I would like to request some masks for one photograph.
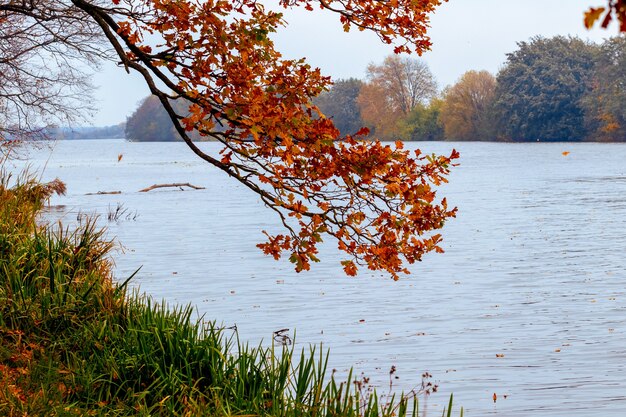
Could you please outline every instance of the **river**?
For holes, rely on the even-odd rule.
[[[466,416],[625,416],[626,405],[626,144],[571,144],[422,143],[406,145],[429,152],[448,153],[453,147],[461,151],[460,163],[439,193],[460,211],[443,229],[445,254],[428,254],[423,261],[411,267],[412,274],[396,283],[383,274],[363,271],[354,279],[341,273],[340,254],[332,243],[321,247],[321,261],[308,272],[296,274],[287,260],[276,261],[262,255],[254,245],[264,240],[260,230],[279,230],[276,219],[253,194],[197,158],[181,143],[131,143],[119,140],[64,141],[29,153],[28,162],[44,181],[58,177],[67,183],[68,195],[53,198],[54,215],[69,225],[82,213],[99,213],[111,236],[115,236],[124,249],[115,255],[117,279],[122,280],[143,265],[133,284],[155,297],[173,303],[192,303],[204,317],[239,329],[240,337],[253,343],[269,342],[274,331],[287,328],[298,344],[320,343],[331,350],[330,366],[342,373],[352,364],[358,373],[363,372],[384,392],[388,390],[390,366],[398,368],[393,388],[409,390],[420,382],[422,372],[428,371],[441,388],[427,402],[437,416],[453,391],[457,410],[463,404]],[[207,189],[182,191],[172,188],[141,193],[137,190],[158,183],[189,182]],[[106,214],[120,205],[125,212],[117,221],[107,222]],[[119,191],[123,194],[85,195],[99,191]],[[217,144],[204,144],[213,153]],[[25,161],[12,162],[18,170]]]

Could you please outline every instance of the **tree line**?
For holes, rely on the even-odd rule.
[[[497,75],[484,71],[471,70],[462,75],[456,83],[439,91],[434,76],[426,63],[421,60],[395,55],[389,56],[380,64],[369,64],[365,81],[354,78],[336,80],[331,87],[312,100],[322,113],[331,119],[342,135],[352,135],[367,126],[371,137],[386,140],[425,141],[625,141],[626,135],[626,39],[622,36],[609,39],[601,44],[590,43],[577,38],[557,36],[552,38],[536,37],[518,44],[518,49],[508,54],[504,65]],[[156,97],[145,98],[138,108],[126,121],[126,138],[137,141],[169,141],[182,140]],[[185,112],[178,102],[179,112]]]
[[[106,126],[94,127],[78,127],[74,128],[66,127],[59,127],[49,128],[46,135],[57,140],[79,140],[102,139],[121,139],[125,137],[125,123],[118,123],[120,124]]]
[[[369,128],[370,136],[385,140],[516,141],[626,141],[626,39],[622,36],[609,39],[601,44],[590,43],[577,38],[557,36],[552,38],[535,37],[525,42],[519,42],[517,50],[508,54],[505,63],[496,76],[486,71],[469,71],[462,75],[456,83],[439,92],[433,75],[426,64],[420,60],[390,56],[381,64],[372,64],[368,67],[366,81],[353,78],[339,80],[313,101],[323,113],[331,118],[342,134],[355,134],[363,125]]]

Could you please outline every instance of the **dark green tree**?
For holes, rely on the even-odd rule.
[[[332,119],[335,125],[343,135],[354,134],[364,126],[357,100],[363,85],[361,80],[354,78],[336,80],[330,90],[321,94],[312,101],[316,104],[323,114]]]
[[[442,104],[442,100],[438,98],[433,98],[428,105],[419,104],[410,112],[402,123],[403,130],[407,133],[403,135],[407,140],[414,141],[439,141],[445,139],[443,126],[440,121],[440,113]]]
[[[516,141],[579,141],[585,139],[584,116],[581,100],[588,92],[593,71],[596,46],[576,38],[559,36],[552,38],[535,37],[528,42],[518,42],[519,49],[507,55],[507,60],[503,69],[498,73],[495,101],[495,109],[498,120],[498,133],[502,139]]]
[[[590,92],[583,100],[586,125],[589,132],[589,140],[610,141],[626,141],[626,37],[620,36],[605,41],[599,49],[596,60],[596,64]]]

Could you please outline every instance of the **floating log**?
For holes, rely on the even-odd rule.
[[[88,193],[84,195],[105,195],[116,194],[120,194],[123,192],[119,191],[99,191],[95,193]]]
[[[154,189],[160,188],[177,187],[183,189],[182,187],[188,187],[197,190],[205,189],[205,187],[201,187],[188,183],[174,183],[170,184],[155,184],[149,187],[139,190],[139,192],[146,192],[150,191]]]

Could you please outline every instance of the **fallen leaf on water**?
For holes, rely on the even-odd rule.
[[[555,348],[555,352],[557,352],[557,353],[562,351],[560,350],[562,349],[557,348],[556,350]]]
[[[491,398],[493,398],[493,402],[496,403],[497,399],[497,394],[495,393],[493,393],[493,397]]]
[[[119,154],[117,159],[119,163],[122,159],[123,157],[123,154]]]
[[[496,358],[504,358],[505,355],[503,354],[496,354]]]
[[[565,151],[563,152],[562,153],[563,156],[567,156],[571,153],[569,151]]]

